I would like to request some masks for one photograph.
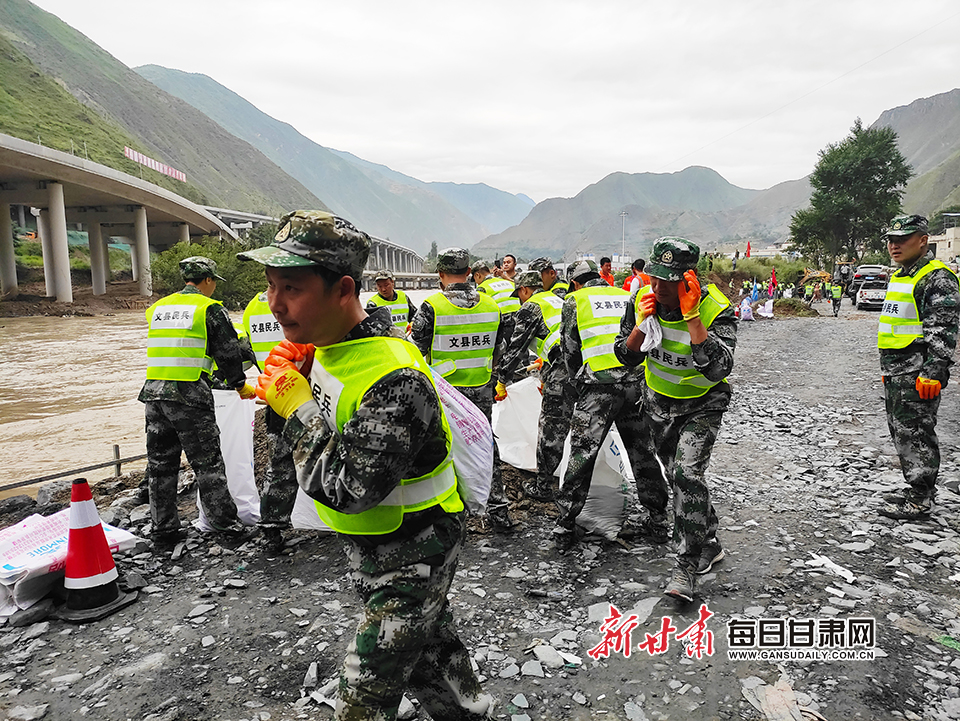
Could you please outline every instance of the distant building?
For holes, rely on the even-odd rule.
[[[936,257],[942,261],[947,262],[953,261],[960,253],[960,227],[951,227],[945,229],[945,233],[941,235],[929,235],[929,243],[936,246]]]

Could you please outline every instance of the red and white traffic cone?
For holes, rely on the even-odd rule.
[[[64,584],[66,591],[66,602],[56,615],[63,620],[74,622],[83,622],[99,620],[135,601],[138,593],[121,593],[117,583],[118,574],[89,485],[83,478],[73,480],[71,497],[70,522]]]

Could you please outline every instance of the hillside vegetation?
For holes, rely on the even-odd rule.
[[[192,184],[178,181],[126,158],[122,152],[125,145],[147,154],[149,149],[122,128],[81,103],[38,69],[2,35],[0,35],[0,75],[3,79],[0,89],[0,132],[62,151],[69,152],[131,175],[141,175],[144,179],[181,195],[197,203],[206,203],[206,196]]]
[[[54,82],[59,83],[84,105],[113,122],[138,140],[143,152],[186,173],[189,182],[197,187],[209,204],[274,215],[292,207],[325,208],[321,200],[288,175],[257,150],[228,132],[194,108],[149,83],[76,30],[26,0],[4,0],[0,23],[0,34]]]

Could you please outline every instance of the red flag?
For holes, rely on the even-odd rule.
[[[746,251],[745,258],[749,258],[751,254],[751,246],[750,241],[748,241]]]

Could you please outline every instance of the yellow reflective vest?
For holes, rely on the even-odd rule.
[[[377,382],[390,373],[403,368],[415,368],[427,376],[436,393],[436,387],[426,362],[414,345],[404,340],[390,337],[373,337],[354,340],[316,349],[310,375],[312,393],[328,426],[334,429],[338,438],[342,435],[345,424],[354,416],[365,395]],[[438,504],[447,512],[460,512],[464,507],[458,491],[451,450],[452,437],[449,425],[438,398],[446,447],[446,456],[434,470],[420,477],[401,480],[391,493],[375,507],[355,514],[341,513],[317,501],[315,505],[322,521],[337,532],[355,535],[380,535],[390,533],[400,527],[405,513],[424,510]]]
[[[581,352],[582,362],[594,372],[622,366],[613,352],[614,340],[618,334],[622,317],[629,299],[629,293],[621,289],[608,286],[591,286],[581,288],[567,295],[567,299],[574,298],[576,303],[577,326],[581,340]]]
[[[912,277],[905,275],[902,268],[893,274],[887,288],[878,326],[878,349],[900,349],[908,347],[912,342],[923,338],[923,329],[914,295],[915,287],[921,279],[934,270],[950,268],[939,260],[931,260]]]
[[[520,302],[518,298],[511,296],[515,289],[515,285],[512,281],[505,279],[492,276],[487,278],[478,286],[478,290],[482,293],[488,294],[498,305],[502,314],[508,314],[518,311],[520,307]]]
[[[694,366],[690,336],[686,321],[665,321],[657,316],[662,332],[661,343],[649,351],[644,362],[646,382],[650,389],[669,397],[680,399],[701,397],[712,387],[725,380],[714,382],[702,375]],[[701,301],[699,307],[701,320],[706,328],[710,327],[720,312],[729,306],[729,300],[711,283],[707,287],[708,293]],[[638,294],[638,300],[643,291]]]
[[[199,293],[175,293],[156,302],[146,312],[146,318],[149,323],[147,380],[198,381],[204,372],[209,373],[213,366],[213,359],[206,352],[207,341],[206,314],[208,308],[219,303]]]
[[[491,379],[496,340],[501,314],[496,302],[487,295],[479,294],[479,303],[471,308],[462,308],[451,303],[441,291],[428,297],[425,302],[434,308],[434,323],[430,359],[432,367],[454,386],[475,387],[485,385]]]
[[[390,309],[392,324],[404,330],[409,322],[409,305],[407,297],[403,291],[396,289],[395,292],[398,297],[394,300],[389,300],[385,299],[378,293],[373,296],[369,302],[379,307],[386,307]]]
[[[562,313],[563,299],[556,295],[552,291],[539,291],[529,298],[527,302],[535,303],[541,310],[544,322],[548,330],[548,335],[545,339],[537,338],[535,353],[546,363],[551,350],[559,344],[560,338],[560,325]]]
[[[245,309],[242,320],[244,330],[249,337],[259,368],[263,370],[265,360],[276,344],[284,339],[283,331],[279,323],[273,315],[267,302],[266,292],[256,295],[250,302]]]

